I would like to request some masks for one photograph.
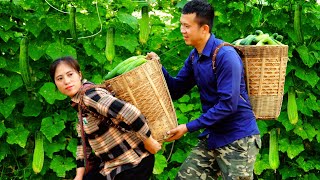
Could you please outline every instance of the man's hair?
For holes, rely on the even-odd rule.
[[[203,0],[192,0],[188,2],[187,2],[183,8],[182,10],[182,14],[190,14],[195,13],[196,15],[196,20],[200,26],[207,24],[209,27],[209,32],[211,32],[213,26],[214,16],[214,9],[207,1]]]

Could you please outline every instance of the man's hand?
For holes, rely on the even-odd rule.
[[[148,53],[147,52],[146,59],[149,60],[160,60],[160,58],[156,53],[152,52]]]
[[[165,141],[169,142],[175,140],[180,139],[184,134],[188,132],[188,130],[186,126],[186,124],[182,124],[176,127],[177,128],[172,129],[166,133],[170,136],[173,136],[169,138],[165,140]]]
[[[157,141],[155,139],[154,140],[152,136],[151,136],[148,138],[144,141],[143,141],[145,149],[149,151],[152,154],[156,154],[161,148],[161,144]]]

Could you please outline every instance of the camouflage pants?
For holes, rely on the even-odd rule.
[[[211,150],[207,149],[207,140],[201,140],[195,148],[191,152],[191,153],[181,166],[176,178],[176,180],[194,180],[198,179],[205,180],[217,179],[221,175],[223,180],[253,180],[253,171],[254,165],[256,158],[258,152],[261,147],[261,142],[260,135],[253,135],[235,141],[223,147],[217,149]]]

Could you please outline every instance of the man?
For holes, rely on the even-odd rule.
[[[182,124],[167,133],[173,136],[166,141],[171,141],[179,139],[187,132],[192,132],[205,128],[204,132],[199,136],[200,142],[193,150],[181,167],[176,179],[216,179],[218,171],[221,171],[223,179],[253,179],[253,169],[256,156],[261,146],[260,136],[255,117],[252,110],[246,89],[243,66],[241,59],[233,47],[229,46],[223,46],[217,54],[213,69],[212,57],[214,49],[224,41],[216,38],[211,32],[213,24],[214,14],[213,6],[202,0],[193,0],[188,2],[183,8],[182,15],[180,19],[181,25],[180,29],[186,44],[194,47],[184,65],[175,78],[170,76],[164,67],[163,72],[171,95],[173,99],[177,99],[181,97],[197,84],[202,104],[203,114],[198,118],[193,120],[186,124]],[[155,53],[149,53],[150,59],[157,58]]]

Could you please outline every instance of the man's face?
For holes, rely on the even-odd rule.
[[[182,14],[181,18],[180,19],[181,27],[180,25],[180,30],[183,36],[184,40],[187,45],[196,46],[202,40],[203,36],[203,28],[199,26],[199,25],[196,20],[195,22],[196,14],[194,13],[190,14]]]

